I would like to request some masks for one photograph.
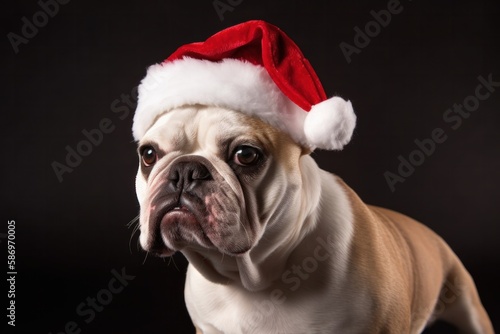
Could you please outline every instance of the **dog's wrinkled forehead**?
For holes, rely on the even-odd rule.
[[[194,152],[201,149],[215,153],[232,141],[238,139],[254,141],[256,145],[265,145],[267,149],[272,150],[277,143],[293,142],[288,136],[260,120],[235,111],[215,107],[193,106],[175,109],[160,116],[141,140],[139,144],[150,142],[155,142],[161,150],[166,152],[177,151]]]

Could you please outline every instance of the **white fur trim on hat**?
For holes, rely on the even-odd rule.
[[[275,84],[264,67],[235,59],[223,59],[220,63],[186,57],[179,60],[150,66],[139,87],[138,105],[134,116],[133,133],[135,140],[140,140],[154,123],[159,116],[177,107],[198,104],[222,107],[242,112],[249,115],[258,117],[273,126],[287,133],[298,143],[308,148],[341,149],[350,139],[356,118],[352,110],[351,103],[335,97],[313,106],[309,114],[290,100]]]

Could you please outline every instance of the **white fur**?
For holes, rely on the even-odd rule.
[[[275,127],[287,133],[298,143],[308,148],[340,149],[349,141],[354,127],[356,118],[350,103],[338,97],[334,97],[312,107],[311,114],[307,117],[307,112],[299,107],[280,91],[263,67],[235,59],[225,59],[219,62],[214,62],[186,57],[172,62],[153,65],[149,68],[146,76],[139,87],[139,97],[137,109],[134,117],[133,132],[135,140],[140,140],[160,115],[177,107],[199,104],[227,108],[258,117]]]
[[[336,332],[353,333],[359,330],[354,322],[349,330],[343,329],[345,319],[368,312],[369,305],[365,303],[360,294],[350,290],[347,272],[350,243],[353,235],[352,211],[346,195],[331,174],[322,171],[318,173],[317,166],[308,155],[301,161],[305,188],[302,196],[309,203],[300,210],[299,217],[309,216],[305,212],[315,212],[313,226],[306,228],[299,222],[290,222],[291,225],[302,226],[301,236],[296,240],[293,251],[286,259],[284,274],[291,272],[293,266],[300,266],[315,256],[317,249],[321,250],[322,257],[327,252],[317,240],[328,240],[330,248],[328,258],[323,261],[331,263],[325,266],[319,265],[317,270],[308,273],[308,278],[300,281],[300,287],[294,290],[290,278],[298,278],[292,274],[278,278],[271,286],[264,290],[251,292],[236,284],[221,285],[210,282],[193,265],[189,265],[186,281],[185,292],[186,304],[193,322],[204,334],[293,333],[309,333],[328,334]],[[319,295],[312,292],[326,277],[332,278],[331,284]],[[288,240],[268,240],[264,238],[260,242],[277,243],[286,243]],[[282,302],[278,302],[273,294],[281,292]],[[332,303],[332,300],[350,300],[347,304],[342,302]],[[326,189],[322,192],[316,191],[312,197],[313,189]],[[332,185],[326,188],[319,186],[325,183]],[[324,268],[328,268],[328,273],[324,272]]]

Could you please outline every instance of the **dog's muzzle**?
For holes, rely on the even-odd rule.
[[[151,187],[157,190],[151,195],[148,228],[148,240],[145,250],[160,256],[170,256],[176,251],[181,250],[187,246],[202,248],[217,249],[229,254],[238,254],[246,251],[250,248],[252,241],[245,229],[246,220],[240,207],[241,194],[236,194],[225,179],[218,172],[209,160],[200,156],[182,156],[171,162],[165,169],[155,176]]]
[[[175,250],[182,249],[186,243],[195,242],[206,247],[213,247],[212,243],[205,233],[201,225],[205,220],[208,214],[205,203],[205,197],[213,187],[213,179],[209,169],[210,163],[201,157],[186,157],[174,161],[162,174],[159,178],[159,191],[152,199],[149,225],[151,241],[151,249],[147,249],[158,255],[171,255]]]

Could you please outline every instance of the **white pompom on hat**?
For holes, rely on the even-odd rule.
[[[289,134],[296,142],[310,149],[341,150],[350,140],[357,121],[351,103],[337,96],[328,99],[315,72],[296,44],[278,28],[266,22],[254,20],[228,28],[210,37],[204,42],[193,43],[182,46],[162,63],[151,66],[139,87],[139,98],[133,125],[133,133],[135,140],[140,140],[161,114],[178,107],[196,104],[224,107],[257,117]]]

